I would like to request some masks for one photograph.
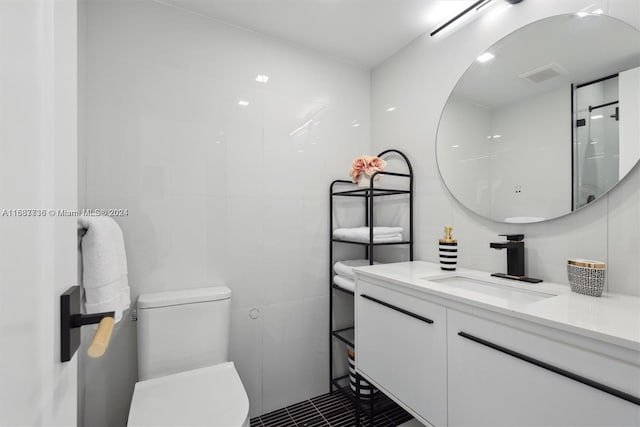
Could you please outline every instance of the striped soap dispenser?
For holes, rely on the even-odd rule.
[[[451,226],[444,226],[444,237],[439,240],[439,253],[441,270],[448,271],[455,271],[457,263],[457,240],[453,239],[451,234],[453,229]]]

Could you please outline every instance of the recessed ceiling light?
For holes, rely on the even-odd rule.
[[[489,61],[495,58],[496,57],[492,54],[488,52],[486,52],[484,53],[478,57],[477,56],[477,61],[481,63],[484,63]]]
[[[249,105],[249,102],[245,100],[239,100],[238,105],[242,106],[244,107]]]
[[[360,127],[360,124],[358,123],[354,123],[353,122],[352,127]]]
[[[269,78],[269,76],[262,74],[258,74],[256,78],[256,81],[262,83],[264,83],[268,82]]]
[[[387,112],[392,112],[396,110],[396,107],[392,106],[391,106],[387,108],[386,109]]]
[[[450,146],[453,148],[458,148],[461,146],[457,144],[455,145]]]
[[[502,135],[498,134],[494,135],[493,134],[493,139],[497,139],[502,137]]]
[[[600,119],[604,117],[603,115],[594,115],[590,117],[593,121],[594,120]]]

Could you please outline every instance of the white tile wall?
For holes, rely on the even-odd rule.
[[[263,346],[264,355],[263,384],[263,412],[269,412],[287,405],[301,401],[304,396],[316,396],[328,392],[329,358],[327,328],[329,317],[328,308],[329,296],[275,304],[264,307],[264,323]]]
[[[80,175],[86,170],[87,207],[128,207],[130,216],[117,219],[124,231],[133,297],[145,292],[225,284],[233,290],[231,353],[249,396],[252,416],[328,391],[328,185],[334,178],[347,178],[352,158],[369,151],[369,72],[265,37],[149,0],[119,2],[95,0],[86,3],[86,100],[86,138],[82,138]],[[127,416],[120,400],[129,398],[133,378],[118,384],[108,382],[84,383],[84,425],[100,426]],[[135,347],[126,328],[112,341],[112,351],[126,374],[135,373]],[[95,369],[111,370],[111,365],[84,364],[87,379],[101,377]],[[107,417],[100,408],[103,400],[117,402],[115,413]],[[255,82],[258,73],[270,76],[267,84]],[[261,311],[257,320],[248,317],[252,308]],[[250,101],[247,107],[238,106],[239,99]],[[352,127],[352,120],[358,120],[361,127]],[[310,120],[307,128],[294,132]]]
[[[595,2],[591,0],[568,0],[560,2],[524,2],[497,16],[486,15],[453,32],[432,38],[427,34],[417,39],[372,72],[372,136],[374,152],[394,144],[409,155],[416,171],[416,255],[418,259],[437,260],[436,243],[445,224],[452,225],[459,244],[459,263],[464,266],[499,271],[506,271],[506,257],[503,252],[490,249],[489,242],[500,240],[497,233],[522,232],[526,235],[526,261],[529,275],[567,284],[565,265],[567,257],[597,258],[608,263],[608,290],[640,295],[639,275],[640,271],[640,174],[638,167],[616,188],[608,195],[587,208],[569,216],[538,224],[518,225],[499,224],[473,214],[452,198],[440,180],[435,159],[435,141],[439,117],[448,96],[459,78],[476,56],[508,33],[528,23],[554,14],[574,12],[591,5],[601,7],[607,13],[637,26],[640,21],[640,3],[626,0],[614,0]],[[393,113],[385,111],[389,104],[398,107]]]

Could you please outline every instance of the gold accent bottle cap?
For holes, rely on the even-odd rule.
[[[457,243],[457,240],[452,238],[452,232],[453,228],[450,226],[445,226],[444,229],[444,237],[438,241],[441,243]]]
[[[568,264],[580,267],[589,268],[602,269],[606,268],[606,264],[604,263],[605,262],[582,259],[569,259]]]

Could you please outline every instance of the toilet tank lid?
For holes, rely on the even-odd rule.
[[[161,307],[194,303],[230,299],[231,297],[231,291],[228,287],[222,286],[214,287],[199,288],[141,294],[138,299],[138,309],[156,308]]]

